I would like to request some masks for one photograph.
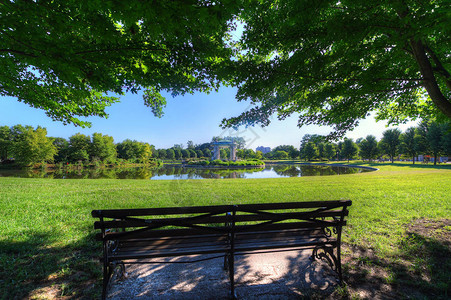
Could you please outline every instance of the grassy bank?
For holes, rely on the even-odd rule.
[[[451,231],[445,220],[451,217],[451,166],[443,166],[396,164],[366,164],[362,165],[378,167],[380,171],[358,174],[334,176],[293,178],[166,181],[132,180],[64,180],[0,178],[0,295],[3,299],[22,298],[94,298],[100,295],[101,285],[100,244],[94,241],[93,220],[90,215],[91,209],[206,205],[243,203],[349,199],[353,200],[347,227],[344,232],[345,252],[345,272],[350,283],[349,291],[341,291],[343,295],[359,291],[354,285],[362,284],[353,277],[370,278],[372,272],[380,270],[380,280],[401,295],[410,292],[400,289],[401,285],[415,291],[419,297],[442,298],[449,296],[450,253],[446,238]],[[411,229],[425,227],[435,223],[433,230],[426,235],[423,231]],[[435,260],[435,254],[444,256],[440,262]]]

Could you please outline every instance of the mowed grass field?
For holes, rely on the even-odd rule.
[[[208,205],[246,203],[351,199],[353,203],[344,233],[344,261],[345,276],[348,286],[338,292],[339,297],[359,297],[362,293],[361,288],[371,280],[379,283],[366,289],[377,295],[377,289],[388,286],[392,295],[403,297],[445,299],[450,296],[450,275],[451,271],[449,240],[451,233],[451,165],[414,165],[401,163],[373,164],[356,162],[362,165],[377,167],[380,171],[357,174],[334,176],[264,179],[190,180],[173,181],[133,180],[67,180],[0,178],[0,299],[100,298],[102,269],[98,259],[101,254],[101,244],[95,241],[91,209]]]

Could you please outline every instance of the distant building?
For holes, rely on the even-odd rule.
[[[256,148],[256,151],[261,151],[263,154],[271,152],[271,148],[270,147],[266,147],[260,146]]]

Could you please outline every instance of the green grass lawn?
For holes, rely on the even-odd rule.
[[[391,164],[364,164],[377,167],[379,171],[359,174],[335,176],[265,179],[190,180],[178,181],[126,180],[65,180],[0,178],[0,295],[1,299],[26,298],[91,298],[100,296],[102,271],[98,258],[101,252],[100,243],[94,241],[93,219],[90,214],[93,209],[205,205],[244,203],[351,199],[353,203],[343,237],[346,247],[344,252],[345,274],[350,282],[348,291],[341,292],[345,296],[358,290],[359,281],[355,277],[370,276],[367,266],[374,266],[375,270],[382,270],[380,280],[396,289],[401,296],[414,289],[418,298],[447,298],[450,294],[450,255],[449,244],[440,237],[450,237],[450,225],[435,227],[427,235],[421,232],[411,232],[418,219],[427,224],[449,224],[451,213],[451,166],[413,165],[399,163]],[[401,288],[407,286],[408,292]],[[362,275],[360,268],[366,272]]]

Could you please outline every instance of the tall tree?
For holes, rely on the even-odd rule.
[[[68,161],[69,149],[69,143],[66,139],[59,137],[55,137],[57,138],[52,138],[53,142],[53,144],[56,148],[56,154],[54,158],[55,162],[66,162]]]
[[[448,125],[443,134],[442,140],[443,152],[445,156],[446,154],[449,158],[451,155],[451,125]]]
[[[1,162],[7,159],[11,153],[12,141],[12,136],[11,129],[7,126],[0,126],[0,162]]]
[[[0,68],[0,95],[15,97],[33,107],[41,108],[54,119],[81,125],[89,124],[76,117],[93,115],[106,116],[105,107],[115,102],[118,98],[105,94],[111,92],[118,94],[129,91],[136,94],[142,88],[145,105],[150,107],[156,116],[162,116],[161,108],[166,102],[159,92],[165,90],[175,95],[196,91],[206,91],[218,88],[218,79],[213,71],[220,62],[228,58],[232,50],[223,42],[228,39],[228,30],[234,26],[232,22],[240,8],[235,2],[225,1],[182,0],[168,1],[145,1],[131,0],[126,2],[114,1],[84,2],[69,0],[65,1],[6,1],[1,3]]]
[[[303,149],[302,153],[301,151],[301,155],[305,160],[309,161],[318,156],[319,153],[318,152],[317,146],[312,142],[308,142]]]
[[[211,150],[207,148],[203,150],[204,157],[211,158],[212,154],[211,155]]]
[[[140,142],[133,140],[127,139],[122,142],[116,144],[117,154],[118,158],[135,161],[140,161],[144,163],[148,162],[154,152],[156,157],[158,158],[158,151],[153,148],[155,147],[148,144],[149,143]]]
[[[383,137],[381,140],[381,147],[385,154],[389,155],[392,163],[394,162],[394,158],[398,153],[399,152],[400,138],[401,131],[400,130],[396,128],[397,129],[389,129],[383,132]]]
[[[434,158],[434,165],[436,165],[438,157],[443,151],[443,143],[442,141],[443,133],[445,129],[442,125],[437,123],[438,122],[432,122],[429,127],[426,135],[432,154]]]
[[[325,150],[324,154],[327,159],[332,159],[336,154],[336,150],[333,144],[331,143],[326,143],[324,148]]]
[[[187,149],[194,149],[194,145],[193,141],[189,140],[187,143]]]
[[[281,150],[275,150],[277,151],[272,151],[273,155],[272,153],[272,159],[279,160],[283,160],[288,159],[289,155],[288,156],[288,152]]]
[[[431,121],[424,120],[417,126],[416,131],[418,135],[418,153],[425,154],[429,155],[431,152],[430,146],[428,140],[427,135]]]
[[[203,151],[199,150],[195,150],[196,154],[197,157],[200,158],[204,156],[204,155]]]
[[[69,158],[72,162],[81,161],[87,161],[89,158],[89,152],[90,148],[91,140],[90,136],[89,136],[79,133],[76,134],[69,137]]]
[[[99,133],[93,133],[89,151],[92,159],[96,158],[102,161],[111,163],[115,161],[117,157],[116,144],[115,146],[113,137]]]
[[[305,155],[304,154],[306,145],[310,142],[314,144],[317,152],[318,145],[325,140],[325,137],[320,135],[314,134],[306,134],[302,137],[300,145],[300,156],[304,158],[305,158]],[[318,152],[315,156],[315,157],[319,155],[319,153]],[[311,151],[311,149],[307,150],[310,151]]]
[[[451,46],[451,24],[449,0],[426,1],[406,0],[373,1],[361,0],[350,1],[270,0],[246,7],[240,16],[245,24],[245,29],[240,42],[242,48],[238,55],[236,71],[230,79],[238,85],[237,100],[249,100],[257,105],[237,117],[223,120],[224,128],[242,124],[257,124],[268,125],[274,113],[282,120],[294,113],[300,113],[298,124],[302,126],[314,123],[333,126],[335,130],[330,135],[341,136],[348,130],[353,128],[372,111],[378,111],[378,117],[396,123],[408,117],[422,117],[441,116],[447,120],[451,119],[451,59],[449,53]]]
[[[412,157],[412,161],[414,165],[415,163],[415,158],[417,155],[419,148],[419,137],[417,133],[417,131],[414,127],[410,127],[404,133],[400,135],[400,149],[401,153],[404,153]]]
[[[190,158],[197,158],[197,154],[195,150],[193,149],[188,149],[188,150],[190,154]]]
[[[56,148],[53,144],[51,139],[47,137],[47,130],[44,128],[38,126],[35,130],[29,127],[24,130],[17,138],[13,145],[14,152],[14,156],[17,163],[27,166],[38,163],[50,162],[53,161],[54,156],[56,153]]]
[[[341,153],[348,161],[358,154],[359,149],[355,142],[351,139],[345,138],[344,142],[343,140],[343,145]]]
[[[299,155],[299,151],[291,145],[280,145],[276,147],[272,150],[274,152],[279,151],[283,151],[287,152],[289,157],[293,159],[297,158]]]
[[[181,148],[174,148],[175,158],[175,159],[179,160],[182,159],[182,155]]]
[[[360,152],[360,156],[364,159],[368,159],[370,162],[377,157],[378,153],[377,141],[375,136],[371,135],[366,135],[368,136],[359,143]]]
[[[167,153],[166,149],[159,149],[158,152],[158,158],[163,159],[167,158]]]
[[[173,149],[167,149],[167,158],[171,160],[174,159],[175,159],[175,153]]]
[[[190,153],[187,149],[183,149],[181,150],[182,158],[190,158]]]

